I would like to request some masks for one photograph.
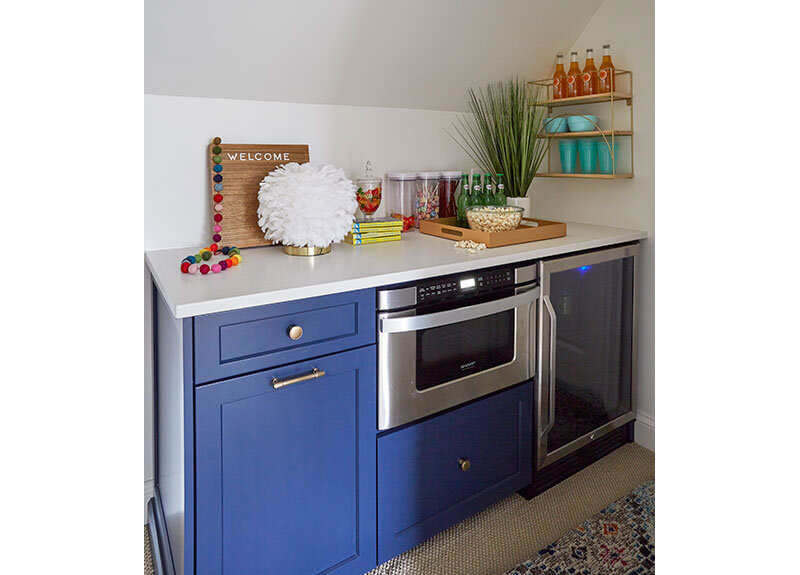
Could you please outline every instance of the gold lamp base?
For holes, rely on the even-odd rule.
[[[283,249],[285,254],[296,256],[312,256],[323,255],[331,252],[331,246],[329,245],[325,247],[303,246],[300,247],[296,246],[285,245]]]

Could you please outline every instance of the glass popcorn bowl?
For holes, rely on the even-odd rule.
[[[472,206],[467,208],[466,213],[466,218],[470,229],[487,232],[498,232],[511,230],[517,228],[521,221],[524,210],[524,208],[515,206]]]

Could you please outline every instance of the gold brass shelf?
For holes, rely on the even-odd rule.
[[[634,175],[631,173],[606,174],[594,173],[590,174],[576,173],[545,172],[536,174],[536,177],[570,178],[591,179],[631,179]]]
[[[632,136],[633,132],[629,130],[604,130],[602,131],[570,132],[547,134],[542,134],[538,137],[543,138],[565,139],[574,138],[599,137],[605,136],[608,137],[615,136],[613,137],[624,136]]]

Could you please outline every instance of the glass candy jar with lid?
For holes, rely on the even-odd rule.
[[[356,194],[359,207],[366,220],[371,220],[375,211],[377,210],[381,202],[382,190],[382,179],[373,177],[373,173],[371,163],[367,161],[365,169],[365,177],[354,181],[357,188]]]
[[[415,187],[416,177],[416,173],[410,172],[390,172],[386,174],[387,183],[388,205],[388,213],[393,218],[403,220],[403,232],[415,229],[416,225],[416,191]]]
[[[418,172],[417,176],[415,190],[415,209],[416,217],[415,226],[419,227],[420,220],[431,219],[439,217],[439,184],[440,172]]]

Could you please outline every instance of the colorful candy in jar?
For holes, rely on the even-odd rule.
[[[415,226],[418,227],[421,220],[430,219],[439,217],[439,182],[440,172],[421,172],[417,174],[415,193],[415,207],[416,217]]]
[[[380,179],[376,180],[356,180],[357,189],[356,194],[359,207],[366,220],[372,219],[373,215],[380,205],[381,201],[382,188]]]

